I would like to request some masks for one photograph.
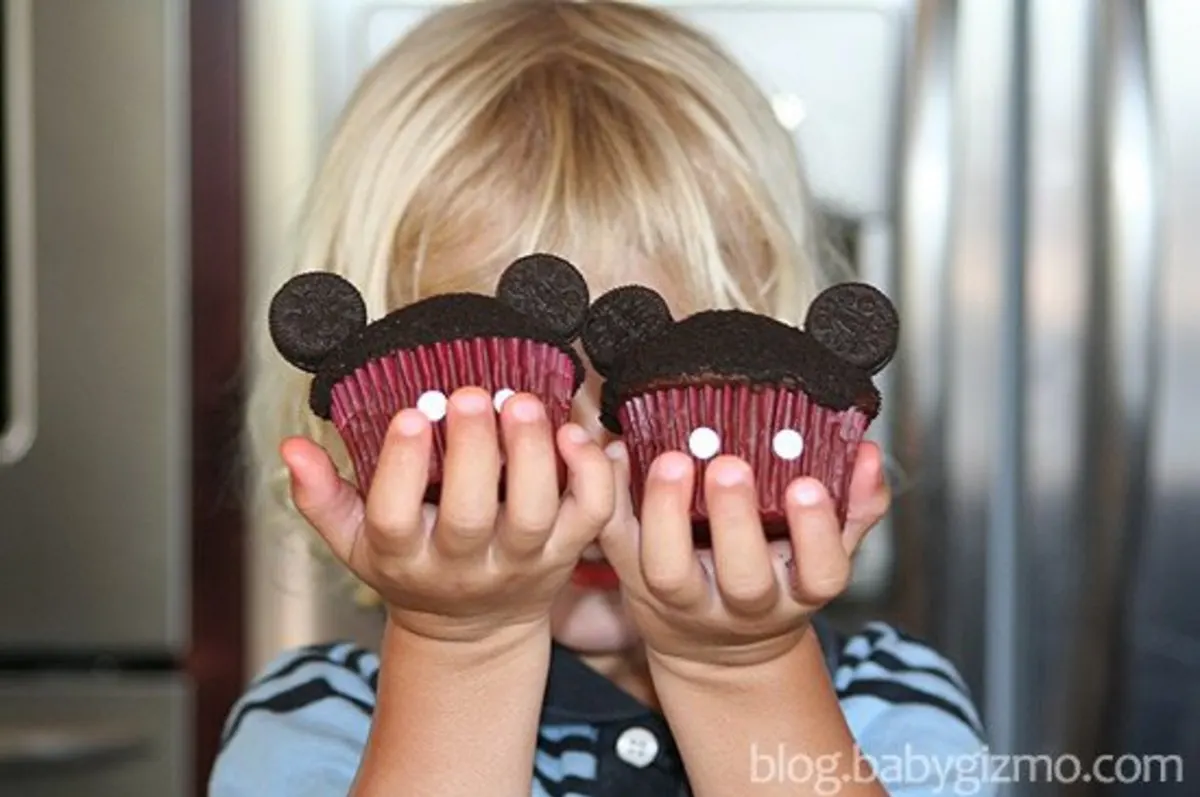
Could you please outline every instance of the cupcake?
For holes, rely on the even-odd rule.
[[[737,310],[707,310],[676,322],[661,295],[644,286],[622,286],[603,295],[593,305],[581,336],[585,351],[602,377],[601,420],[605,428],[623,437],[629,451],[634,505],[639,514],[647,471],[655,458],[669,451],[689,452],[698,466],[691,510],[696,541],[708,543],[707,509],[702,491],[706,464],[722,453],[743,459],[753,468],[763,528],[772,539],[788,535],[784,499],[787,486],[800,476],[815,477],[828,488],[842,523],[846,519],[849,485],[860,441],[881,408],[881,397],[871,378],[893,358],[898,343],[898,316],[892,303],[880,291],[864,283],[844,283],[825,290],[811,303],[803,329],[758,314]]]
[[[426,501],[438,502],[446,441],[444,420],[449,396],[460,387],[477,386],[492,394],[497,412],[513,393],[530,393],[542,399],[554,429],[568,422],[573,397],[584,381],[585,369],[573,346],[588,313],[589,293],[582,275],[566,260],[547,254],[533,254],[514,261],[501,275],[494,296],[471,293],[454,293],[428,297],[367,324],[367,308],[359,291],[344,278],[327,272],[310,272],[293,277],[275,294],[269,309],[269,333],[280,355],[295,367],[314,375],[309,398],[311,412],[334,425],[349,453],[361,492],[370,487],[387,428],[397,412],[416,407],[435,424]],[[566,475],[560,461],[560,485]]]

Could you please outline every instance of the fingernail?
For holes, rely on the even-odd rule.
[[[481,393],[474,391],[456,393],[451,400],[460,412],[468,414],[480,414],[491,409],[490,401]]]
[[[616,462],[620,462],[626,459],[627,453],[625,445],[622,442],[618,441],[609,444],[605,449],[606,456],[611,460]]]
[[[397,420],[397,426],[400,433],[406,436],[413,437],[417,436],[421,433],[425,422],[422,415],[418,413],[404,411]]]
[[[797,483],[792,489],[792,493],[794,500],[802,506],[811,507],[817,506],[821,502],[823,495],[823,490],[819,485],[810,480],[804,480]]]
[[[584,429],[577,425],[571,424],[566,427],[565,432],[568,439],[572,444],[579,445],[584,445],[590,441],[590,437]]]
[[[514,403],[512,410],[513,416],[518,420],[525,423],[531,423],[539,420],[544,416],[544,412],[541,402],[528,398],[524,398]]]
[[[686,466],[685,462],[681,457],[667,456],[659,460],[656,464],[656,473],[659,478],[672,481],[678,480],[684,477],[686,470]]]
[[[731,464],[723,464],[715,469],[714,476],[714,480],[719,484],[723,486],[735,486],[747,480],[748,474],[748,470],[743,466],[729,463]]]

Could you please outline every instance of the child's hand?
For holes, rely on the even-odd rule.
[[[881,452],[875,444],[862,445],[852,480],[850,506],[845,529],[839,528],[831,499],[822,485],[813,479],[799,479],[791,485],[786,501],[791,542],[767,542],[759,521],[751,470],[745,462],[727,455],[714,460],[707,469],[705,486],[713,550],[696,552],[693,544],[689,511],[694,475],[691,458],[683,453],[665,453],[650,468],[639,525],[625,505],[617,509],[627,520],[616,520],[601,534],[600,545],[620,576],[629,609],[653,659],[666,666],[688,670],[761,664],[784,655],[799,642],[813,613],[845,590],[851,574],[851,559],[868,530],[885,514],[891,498],[883,477]],[[627,493],[628,466],[624,449],[614,446],[619,497]]]
[[[474,642],[516,627],[537,628],[548,622],[549,605],[568,579],[581,553],[610,519],[615,505],[613,466],[600,448],[578,426],[566,425],[557,433],[557,444],[568,469],[568,493],[560,499],[553,432],[541,402],[533,396],[518,393],[504,404],[498,431],[491,395],[481,389],[464,388],[451,395],[447,418],[447,441],[440,505],[436,508],[423,505],[432,441],[431,426],[421,411],[405,410],[394,418],[382,449],[374,480],[365,503],[353,485],[340,479],[327,453],[310,441],[296,438],[284,443],[281,452],[291,472],[295,504],[336,555],[362,581],[377,591],[387,605],[391,621],[409,632],[433,639]],[[506,503],[498,503],[502,436],[506,469]]]

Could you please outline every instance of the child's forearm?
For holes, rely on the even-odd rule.
[[[514,630],[486,643],[439,642],[410,636],[390,626],[384,640],[376,708],[369,738],[351,797],[392,797],[396,794],[445,797],[506,797],[530,793],[537,731],[550,660],[550,635],[548,627]]]
[[[695,797],[725,797],[744,794],[765,797],[802,797],[837,794],[841,797],[887,797],[887,791],[877,782],[865,760],[861,760],[831,684],[816,635],[810,632],[791,653],[768,664],[737,670],[721,670],[650,660],[656,691],[677,742]]]

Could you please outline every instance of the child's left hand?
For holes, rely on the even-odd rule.
[[[697,551],[693,544],[689,511],[694,475],[692,459],[684,453],[667,453],[655,461],[648,475],[640,524],[627,504],[600,537],[601,548],[620,577],[627,605],[652,660],[675,669],[691,671],[757,665],[781,657],[795,647],[804,634],[811,616],[845,589],[851,576],[851,560],[865,536],[891,505],[879,447],[865,442],[860,448],[852,480],[846,526],[839,528],[832,502],[824,486],[812,479],[799,479],[790,486],[786,504],[791,541],[767,542],[758,518],[752,472],[746,462],[724,455],[708,464],[705,486],[713,549]],[[620,496],[628,496],[628,465],[624,449],[614,445]]]

